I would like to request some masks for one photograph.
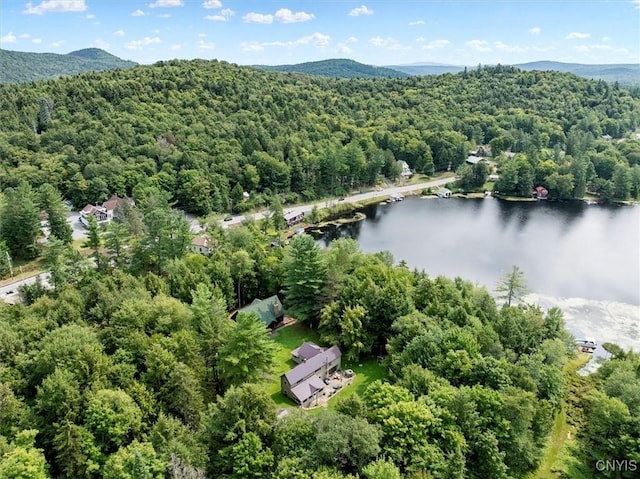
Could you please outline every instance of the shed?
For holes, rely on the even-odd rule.
[[[450,198],[452,193],[448,188],[443,187],[439,189],[437,195],[441,198]]]

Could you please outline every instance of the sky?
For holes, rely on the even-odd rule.
[[[512,64],[543,60],[584,63],[640,63],[640,0],[534,0],[454,1],[416,0],[314,0],[149,0],[36,0],[32,1],[2,0],[0,4],[0,48],[20,51],[65,53],[95,46],[122,58],[144,64],[171,59],[216,59],[244,65],[259,64],[287,64],[335,58],[348,58],[371,65],[394,65],[426,62],[457,65]]]

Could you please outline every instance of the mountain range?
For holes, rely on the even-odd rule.
[[[64,54],[23,52],[0,49],[0,83],[21,83],[72,75],[90,71],[99,71],[120,68],[131,68],[137,65],[135,62],[124,60],[105,51],[97,48],[88,48]]]
[[[473,71],[476,67],[431,63],[417,63],[401,65],[389,65],[382,67],[367,65],[345,59],[331,59],[321,61],[287,65],[277,65],[273,66],[255,65],[256,68],[285,72],[292,72],[331,77],[349,78],[353,77],[366,78],[400,78],[409,76],[428,75],[435,75],[461,72],[466,68]],[[596,65],[573,63],[566,63],[551,61],[539,61],[511,65],[517,68],[527,71],[534,70],[567,72],[591,79],[601,79],[605,81],[631,85],[640,84],[640,64],[606,64]]]
[[[135,67],[137,63],[122,59],[98,48],[88,48],[64,54],[22,52],[0,49],[0,83],[20,83],[52,78],[86,72]],[[472,71],[475,67],[424,62],[419,63],[383,66],[368,65],[348,59],[329,59],[327,60],[284,65],[256,65],[252,67],[265,70],[339,78],[403,78],[411,76],[444,74],[461,72],[466,68]],[[640,64],[590,64],[566,63],[551,61],[538,61],[511,65],[525,71],[533,70],[566,72],[590,79],[596,79],[628,85],[640,85]]]

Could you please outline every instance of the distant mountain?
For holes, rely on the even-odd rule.
[[[535,70],[546,71],[555,71],[568,73],[572,73],[579,76],[591,79],[601,79],[608,82],[613,82],[617,81],[622,84],[640,84],[640,64],[592,64],[566,63],[550,61],[538,61],[534,62],[511,65],[517,68],[527,71]],[[416,63],[404,65],[390,65],[386,67],[407,73],[411,75],[434,75],[448,73],[457,73],[464,70],[465,67],[460,66],[432,63]],[[469,66],[470,71],[477,67]]]
[[[413,76],[422,75],[438,75],[448,73],[457,73],[464,70],[465,66],[459,66],[435,63],[421,62],[422,63],[417,63],[402,65],[390,65],[385,67],[388,68],[406,73]]]
[[[368,65],[347,59],[331,59],[319,61],[289,65],[278,65],[274,66],[264,65],[254,65],[255,68],[266,70],[284,72],[293,72],[327,77],[342,78],[402,78],[410,76],[410,74],[392,69],[388,68]]]
[[[526,71],[533,70],[569,72],[585,78],[594,79],[601,79],[605,81],[612,82],[618,81],[623,84],[640,84],[640,64],[590,64],[568,63],[549,61],[539,61],[534,62],[512,65],[518,68]]]
[[[133,68],[137,63],[121,59],[103,50],[95,48],[89,48],[72,52],[68,54],[42,53],[23,52],[0,49],[0,83],[21,83],[70,75],[91,71],[99,71],[120,68]]]

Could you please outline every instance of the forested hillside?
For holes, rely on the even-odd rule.
[[[64,54],[23,52],[0,49],[0,83],[24,83],[63,76],[67,76],[90,71],[99,71],[120,68],[131,68],[137,64],[131,61],[123,60],[100,49],[94,48],[89,48]]]
[[[154,184],[169,192],[181,206],[199,215],[231,208],[234,188],[252,193],[285,193],[286,200],[309,199],[374,183],[379,174],[398,175],[395,160],[404,160],[417,172],[431,173],[460,167],[471,149],[480,144],[489,144],[500,167],[509,173],[501,189],[504,193],[530,195],[533,185],[544,184],[554,197],[581,197],[588,187],[607,199],[637,197],[640,193],[640,143],[636,140],[618,141],[640,125],[640,101],[625,89],[560,73],[523,72],[507,67],[485,68],[464,74],[398,79],[343,80],[267,72],[214,61],[174,61],[136,69],[91,73],[28,85],[3,85],[0,90],[0,154],[2,158],[0,184],[4,189],[25,180],[35,187],[48,180],[78,207],[108,198],[112,193],[131,194],[135,188]],[[499,153],[508,150],[522,154],[504,160]],[[264,200],[258,194],[242,208]],[[614,141],[601,139],[609,134]]]
[[[496,295],[461,278],[436,277],[396,264],[390,253],[364,254],[353,240],[338,240],[324,250],[308,235],[295,235],[284,248],[283,202],[341,193],[399,174],[398,159],[427,174],[451,168],[466,178],[469,168],[463,164],[470,149],[489,144],[499,168],[501,191],[528,196],[538,180],[556,197],[579,197],[590,187],[604,199],[624,199],[640,193],[640,143],[630,137],[640,122],[639,100],[625,89],[560,73],[521,72],[510,68],[486,68],[466,74],[407,79],[335,80],[263,71],[216,62],[179,61],[129,69],[0,88],[0,274],[10,274],[12,260],[26,262],[38,256],[49,279],[19,288],[22,304],[0,304],[0,478],[59,479],[402,479],[526,479],[544,456],[547,436],[567,397],[562,369],[576,351],[560,311],[522,303],[523,279],[517,267],[496,286]],[[567,479],[598,477],[598,459],[638,457],[638,356],[610,347],[616,358],[579,394],[572,395],[572,418],[590,417],[596,438],[581,430],[578,449],[567,455]],[[280,392],[280,374],[292,368],[291,350],[307,340],[341,348],[343,369],[355,370],[354,381],[329,399],[327,410],[301,411]],[[116,207],[113,220],[101,227],[91,218],[82,250],[73,240],[62,197],[78,206],[107,199],[113,193],[134,196]],[[264,219],[224,230],[216,217],[203,221],[206,255],[192,251],[193,232],[178,205],[198,214],[265,206],[271,211]],[[229,314],[255,299],[278,294],[295,323],[272,333],[257,314]],[[47,214],[49,237],[42,242],[41,211]],[[326,212],[313,209],[310,220],[316,223]]]
[[[291,72],[337,78],[403,78],[409,76],[407,73],[390,68],[373,66],[360,63],[347,59],[330,59],[314,62],[307,62],[298,64],[286,65],[256,65],[257,68],[273,71],[286,72]]]

